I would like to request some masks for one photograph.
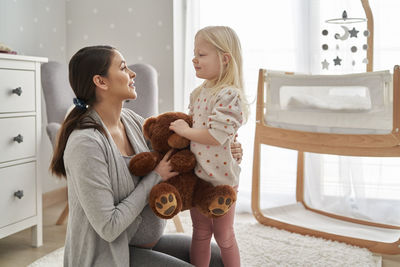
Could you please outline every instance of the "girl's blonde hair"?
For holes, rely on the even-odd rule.
[[[244,121],[247,121],[248,113],[248,103],[244,93],[244,89],[242,67],[242,57],[240,41],[234,30],[226,26],[209,26],[202,29],[197,32],[195,38],[202,38],[216,48],[220,63],[221,68],[219,77],[212,88],[209,88],[211,94],[215,94],[225,87],[231,87],[238,90],[241,101],[241,105]],[[196,99],[200,93],[201,89],[207,81],[204,81],[201,85],[194,90],[192,94],[192,99]],[[225,68],[223,62],[223,55],[229,53],[230,59]]]

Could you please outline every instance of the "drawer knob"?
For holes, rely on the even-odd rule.
[[[19,143],[23,142],[23,136],[19,134],[17,134],[19,135],[13,138],[14,141]]]
[[[20,200],[24,195],[24,194],[23,190],[19,190],[15,192],[14,195],[14,196],[19,198]]]
[[[20,87],[18,87],[12,90],[13,95],[14,94],[17,94],[19,97],[22,93],[22,88]]]

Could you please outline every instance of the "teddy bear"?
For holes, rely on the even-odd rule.
[[[201,179],[195,175],[194,170],[196,163],[195,155],[189,149],[191,141],[178,135],[169,129],[170,123],[178,119],[184,119],[192,128],[192,117],[184,113],[178,112],[167,112],[157,116],[146,119],[143,125],[143,130],[144,136],[151,144],[153,151],[139,153],[132,158],[129,164],[129,170],[135,175],[140,177],[144,176],[153,170],[168,151],[173,149],[170,161],[173,171],[180,173],[164,182],[159,183],[153,187],[149,195],[149,205],[157,216],[165,219],[169,219],[173,217],[181,211],[197,207],[201,213],[210,218],[214,218],[219,217],[225,214],[236,200],[236,192],[231,186],[225,185],[212,186],[214,185]]]

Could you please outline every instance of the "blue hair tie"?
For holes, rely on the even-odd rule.
[[[84,110],[86,110],[88,107],[88,105],[82,100],[78,98],[73,98],[73,102],[77,108]]]

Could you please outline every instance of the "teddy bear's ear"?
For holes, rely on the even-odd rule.
[[[150,140],[152,134],[154,123],[156,122],[156,118],[155,117],[151,117],[147,119],[146,120],[143,125],[143,129],[144,135],[146,139]]]

